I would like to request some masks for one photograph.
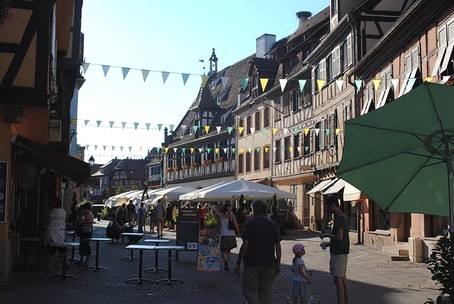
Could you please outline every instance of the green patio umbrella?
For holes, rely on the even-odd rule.
[[[449,225],[453,228],[452,183],[454,143],[454,87],[428,83],[424,83],[408,93],[383,107],[362,116],[347,121],[345,128],[345,142],[342,160],[338,169],[339,176],[359,189],[381,206],[385,211],[449,216]]]

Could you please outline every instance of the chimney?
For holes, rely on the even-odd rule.
[[[312,15],[312,13],[308,11],[299,11],[301,12],[297,12],[296,15],[299,20],[299,25],[300,25],[308,20]]]
[[[263,35],[256,39],[256,54],[255,56],[259,58],[266,58],[266,55],[272,47],[273,45],[276,41],[276,36],[272,34],[263,34]]]

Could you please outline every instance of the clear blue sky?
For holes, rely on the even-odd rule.
[[[330,4],[328,0],[261,0],[231,0],[227,1],[185,0],[90,0],[83,3],[82,30],[85,36],[84,54],[85,62],[90,64],[84,76],[86,80],[79,92],[78,115],[78,144],[86,147],[86,161],[92,154],[97,163],[104,163],[115,157],[144,158],[148,149],[160,145],[163,140],[163,128],[172,125],[177,126],[196,96],[200,85],[204,66],[209,69],[209,58],[214,47],[218,58],[218,71],[255,52],[255,39],[265,33],[274,34],[278,40],[293,33],[298,27],[297,11],[310,11],[314,15]],[[161,71],[171,72],[164,85]],[[150,70],[147,80],[144,82],[141,70]],[[184,86],[181,73],[191,74]],[[124,81],[122,67],[131,68]],[[101,65],[110,66],[106,78]],[[158,124],[162,124],[162,129],[158,132]],[[109,121],[114,121],[112,129]],[[139,123],[136,130],[134,123]]]

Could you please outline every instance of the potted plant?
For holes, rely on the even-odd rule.
[[[442,286],[439,290],[441,291],[439,296],[435,302],[432,300],[426,303],[447,303],[442,301],[446,296],[450,299],[448,303],[454,303],[454,233],[450,233],[441,237],[437,242],[427,262],[428,264],[428,268],[431,272],[433,274],[432,279]]]
[[[220,225],[219,216],[210,212],[206,215],[205,223],[204,225],[205,229],[219,229]]]

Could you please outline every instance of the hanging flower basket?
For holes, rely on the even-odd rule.
[[[180,169],[178,168],[180,167],[176,166],[171,169],[175,172],[176,172]]]
[[[188,169],[189,168],[188,164],[183,164],[182,167],[182,169]]]
[[[225,161],[225,158],[223,157],[218,157],[216,160],[217,163],[220,163]]]
[[[168,167],[170,168],[166,168],[166,172],[168,173],[172,172],[172,168]]]
[[[208,159],[206,160],[204,160],[204,165],[206,166],[210,166],[212,161]]]
[[[199,165],[200,164],[195,163],[191,163],[190,168],[193,169],[197,168]]]

